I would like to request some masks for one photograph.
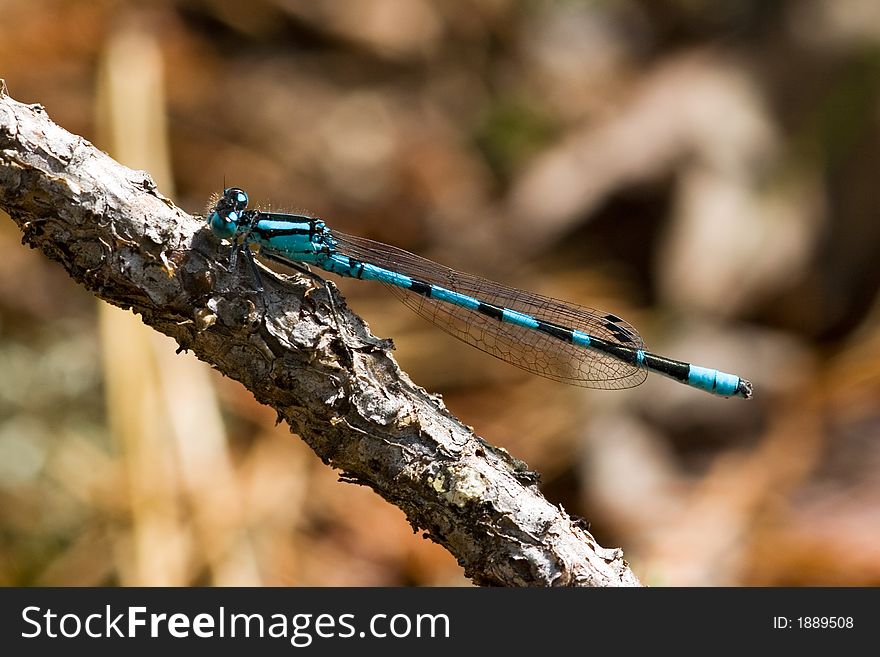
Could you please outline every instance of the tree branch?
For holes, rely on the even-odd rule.
[[[446,410],[441,401],[412,383],[388,353],[388,344],[371,336],[365,323],[350,311],[335,291],[301,276],[285,281],[265,276],[265,307],[245,270],[227,273],[229,246],[221,246],[206,228],[203,218],[188,215],[159,193],[148,173],[127,169],[85,140],[53,124],[41,106],[25,105],[10,98],[0,80],[0,204],[23,231],[23,241],[61,263],[72,278],[109,303],[139,313],[144,322],[249,389],[259,401],[274,408],[326,463],[342,471],[343,480],[365,485],[403,510],[414,529],[449,549],[475,583],[487,585],[640,585],[617,549],[603,549],[568,513],[545,500],[535,485],[538,476],[505,451],[490,446]]]

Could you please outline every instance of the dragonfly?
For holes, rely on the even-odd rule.
[[[250,246],[256,245],[261,256],[299,268],[307,264],[340,276],[383,283],[412,310],[460,340],[513,365],[546,378],[581,387],[610,390],[631,388],[644,382],[649,373],[657,373],[687,386],[723,397],[751,398],[752,383],[736,375],[657,355],[647,350],[637,330],[617,315],[514,288],[474,275],[458,271],[391,245],[330,229],[322,219],[304,215],[248,209],[249,195],[238,187],[229,187],[215,200],[207,215],[207,224],[216,238],[233,242],[232,269],[239,249],[249,258],[259,286],[259,277]]]

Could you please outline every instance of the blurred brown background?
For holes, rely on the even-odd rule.
[[[757,386],[753,401],[721,400],[655,376],[635,391],[583,391],[533,377],[459,343],[415,316],[379,286],[346,280],[339,286],[378,336],[394,338],[401,366],[490,442],[503,446],[541,473],[547,498],[588,519],[603,546],[621,546],[643,582],[655,585],[880,585],[880,306],[880,190],[880,5],[874,0],[560,0],[136,1],[0,0],[0,73],[16,100],[43,103],[53,119],[133,167],[147,169],[175,202],[196,213],[224,183],[245,187],[257,204],[319,215],[341,230],[388,242],[460,269],[619,314],[637,326],[654,352],[743,375]],[[276,585],[467,585],[451,555],[412,532],[402,513],[365,489],[344,484],[240,385],[222,378],[123,312],[108,308],[74,285],[57,266],[24,247],[12,221],[0,221],[0,579],[3,585],[261,584]]]

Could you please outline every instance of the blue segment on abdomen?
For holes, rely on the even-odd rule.
[[[509,309],[504,308],[502,314],[502,321],[519,326],[533,329],[537,329],[540,323],[532,316]]]
[[[450,303],[476,311],[481,303],[476,298],[456,292],[447,289],[439,286],[432,286],[431,294],[431,298],[441,301]]]
[[[591,343],[591,339],[589,335],[581,331],[577,330],[572,330],[572,343],[579,346],[586,347],[590,347]]]
[[[740,380],[738,376],[729,374],[712,369],[694,365],[690,365],[688,376],[688,384],[696,388],[719,395],[728,396],[735,394]]]
[[[363,263],[363,272],[360,277],[365,280],[375,280],[387,283],[404,288],[409,288],[412,283],[412,278],[408,276],[370,264]]]

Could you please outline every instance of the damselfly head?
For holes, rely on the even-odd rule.
[[[243,213],[248,203],[248,197],[245,191],[238,188],[226,188],[208,213],[207,220],[208,224],[215,236],[222,239],[228,239],[234,237]]]

